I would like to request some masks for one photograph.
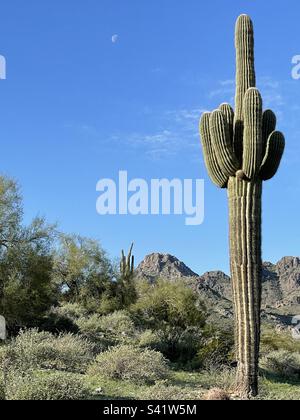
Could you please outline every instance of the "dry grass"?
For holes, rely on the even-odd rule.
[[[213,388],[206,393],[204,397],[205,400],[214,401],[227,401],[231,400],[230,395],[225,391],[221,389],[217,388]]]

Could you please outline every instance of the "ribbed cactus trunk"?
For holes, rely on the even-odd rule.
[[[250,182],[231,177],[228,184],[228,191],[230,222],[230,236],[231,274],[235,308],[235,322],[236,356],[239,363],[238,367],[237,384],[239,392],[243,395],[256,395],[258,391],[257,375],[260,337],[261,280],[262,271],[261,250],[261,207],[262,181]]]
[[[263,112],[261,95],[255,87],[254,46],[253,26],[250,17],[243,15],[238,18],[236,26],[236,106],[235,113],[229,104],[222,104],[219,109],[211,113],[203,113],[200,124],[200,131],[206,166],[212,180],[217,186],[228,189],[230,235],[230,253],[235,322],[236,355],[238,363],[237,388],[242,396],[252,396],[258,393],[258,368],[259,356],[262,270],[261,243],[262,182],[275,176],[283,154],[285,143],[283,134],[276,131],[276,117],[270,109]]]

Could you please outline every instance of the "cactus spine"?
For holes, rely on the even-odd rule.
[[[276,117],[270,109],[263,112],[261,95],[255,87],[256,83],[254,60],[254,36],[252,20],[247,16],[242,14],[237,20],[235,41],[236,51],[236,88],[235,113],[228,104],[222,104],[217,111],[203,114],[200,123],[200,132],[207,171],[213,181],[217,186],[228,189],[229,211],[231,271],[235,319],[236,356],[238,361],[237,384],[239,393],[244,396],[255,396],[258,392],[258,372],[260,332],[262,265],[261,248],[261,217],[262,183],[276,175],[284,150],[285,142],[283,134],[276,131]]]

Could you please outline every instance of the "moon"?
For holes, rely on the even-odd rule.
[[[117,43],[117,42],[119,39],[119,35],[115,34],[114,34],[111,39],[113,44]]]

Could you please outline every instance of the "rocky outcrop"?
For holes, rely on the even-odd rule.
[[[226,316],[232,313],[231,305],[232,295],[230,277],[220,271],[208,272],[200,276],[194,272],[182,262],[175,257],[168,254],[164,254],[154,253],[146,257],[136,270],[136,278],[145,279],[153,284],[157,278],[162,278],[171,280],[178,279],[183,279],[196,290],[201,298],[209,307],[216,308],[218,312]],[[263,264],[263,289],[262,306],[265,312],[271,312],[276,309],[293,307],[293,313],[296,313],[298,308],[300,313],[300,257],[284,257],[278,263],[274,264],[267,262]]]
[[[168,254],[153,253],[153,254],[146,256],[142,262],[137,268],[135,272],[137,278],[144,279],[153,282],[158,278],[172,279],[187,278],[195,278],[199,276],[195,273],[182,262],[175,257]]]
[[[300,258],[296,257],[285,257],[276,264],[276,272],[278,276],[280,284],[282,295],[282,299],[284,304],[300,304]]]
[[[225,274],[221,271],[215,271],[213,272],[208,272],[197,278],[198,290],[212,290],[219,296],[228,300],[232,300],[232,295],[231,282],[230,277]]]

